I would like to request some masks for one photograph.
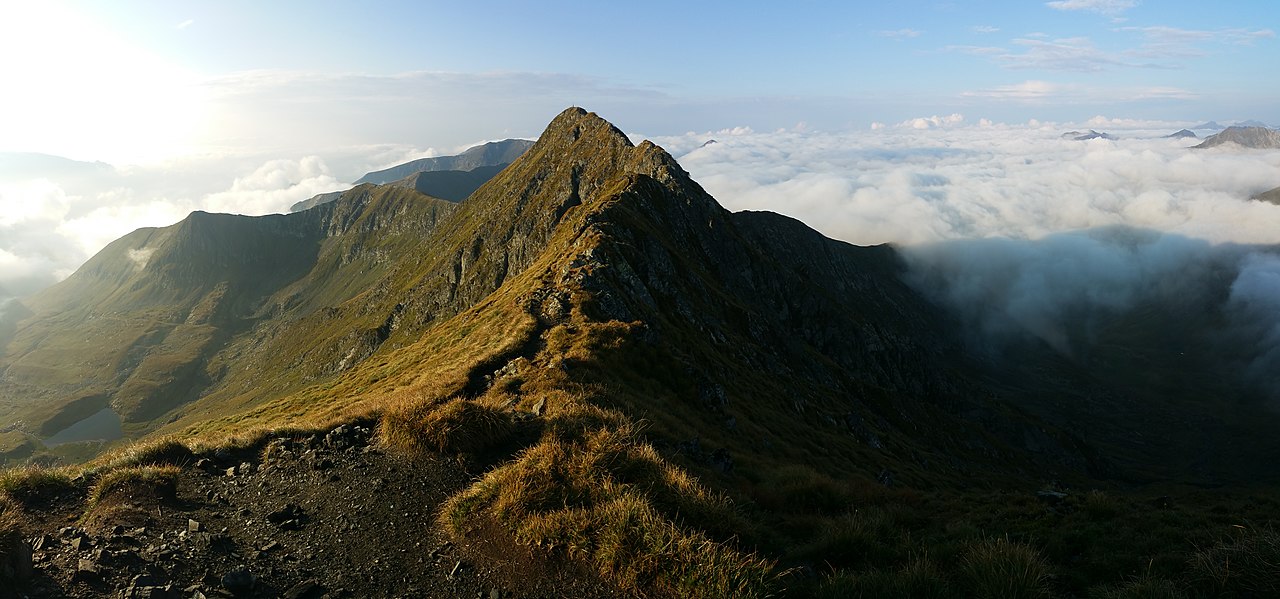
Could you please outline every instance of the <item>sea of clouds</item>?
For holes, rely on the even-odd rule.
[[[1035,337],[1068,356],[1078,351],[1093,323],[1147,302],[1191,305],[1222,313],[1231,345],[1246,354],[1245,376],[1267,384],[1280,366],[1280,253],[1271,245],[1280,244],[1280,206],[1249,200],[1256,193],[1280,186],[1280,151],[1239,148],[1191,149],[1199,140],[1164,138],[1187,124],[1094,120],[1085,124],[966,125],[960,116],[922,118],[862,132],[834,133],[791,131],[760,133],[743,130],[685,135],[658,139],[711,194],[731,210],[770,210],[796,217],[828,236],[861,245],[891,243],[898,247],[909,265],[908,281],[962,317],[977,345],[989,349],[1014,338]],[[1119,139],[1079,141],[1062,137],[1065,132],[1091,129],[1110,132]],[[1278,400],[1280,390],[1265,384]]]

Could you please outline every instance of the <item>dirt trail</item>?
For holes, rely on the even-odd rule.
[[[349,424],[324,435],[270,441],[264,463],[257,452],[221,452],[182,469],[176,499],[136,498],[100,508],[85,518],[71,502],[36,519],[30,537],[36,573],[24,590],[0,589],[0,597],[145,597],[451,597],[464,598],[617,597],[617,589],[603,585],[596,576],[559,560],[487,535],[469,543],[455,544],[438,531],[436,516],[442,503],[474,478],[459,461],[437,456],[408,458],[391,455],[370,444],[369,429]]]

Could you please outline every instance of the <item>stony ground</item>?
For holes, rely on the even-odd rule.
[[[468,598],[615,597],[620,593],[564,560],[482,534],[475,541],[453,543],[437,530],[436,515],[442,502],[472,479],[476,466],[438,456],[408,458],[387,454],[371,443],[368,428],[350,425],[319,436],[272,440],[266,452],[218,453],[183,469],[175,499],[133,498],[83,514],[72,500],[39,516],[30,525],[34,574],[23,589],[0,589],[0,596],[31,597],[464,597]]]

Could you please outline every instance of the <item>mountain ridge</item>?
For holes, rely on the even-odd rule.
[[[1218,388],[1169,389],[1211,375],[1173,350],[1183,332],[1222,324],[1196,306],[1138,306],[1080,332],[1098,339],[1090,355],[1074,355],[1033,336],[1011,347],[1016,360],[1000,360],[973,349],[962,321],[928,293],[933,281],[907,277],[907,256],[889,245],[862,247],[824,237],[800,221],[774,213],[726,211],[662,147],[636,143],[595,113],[570,107],[520,157],[457,204],[394,185],[360,184],[329,203],[295,214],[252,217],[195,213],[171,227],[142,229],[115,241],[67,280],[37,296],[0,355],[0,411],[20,423],[0,438],[13,457],[45,462],[80,450],[40,447],[39,438],[110,406],[123,417],[125,434],[145,441],[97,458],[74,476],[29,469],[0,479],[4,501],[38,503],[9,490],[44,485],[86,497],[57,504],[40,531],[82,516],[98,541],[131,513],[126,530],[176,513],[230,518],[236,547],[252,540],[260,566],[308,539],[360,542],[351,556],[389,549],[332,516],[386,487],[388,523],[423,526],[397,536],[450,540],[466,556],[501,547],[494,562],[584,568],[622,593],[684,597],[840,595],[912,559],[929,579],[961,596],[973,589],[961,565],[984,551],[1036,556],[1036,537],[1050,535],[1046,551],[1066,574],[1059,583],[1076,595],[1154,564],[1189,563],[1182,555],[1155,560],[1185,538],[1169,533],[1170,497],[1129,500],[1075,489],[1121,488],[1154,480],[1209,485],[1268,483],[1275,418],[1195,395]],[[397,583],[330,560],[340,572],[264,569],[267,590],[311,576],[373,595]],[[284,550],[256,536],[269,508],[251,503],[268,484],[273,502],[305,488],[308,504],[282,508],[282,522],[306,528],[306,536],[281,536]],[[55,546],[40,562],[80,595],[79,555]],[[425,471],[448,479],[426,506],[405,504],[393,490],[433,484]],[[175,507],[157,502],[167,476],[193,486]],[[1146,531],[1152,542],[1117,561],[1106,550]],[[224,565],[226,554],[210,541],[195,563]],[[1187,376],[1155,385],[1145,377],[1189,366]],[[203,543],[198,521],[170,546]],[[991,548],[990,531],[1018,535]],[[1265,466],[1234,466],[1246,454]],[[947,551],[936,563],[922,551]]]
[[[536,143],[521,139],[508,139],[495,142],[488,142],[470,148],[458,155],[422,158],[384,169],[367,173],[357,180],[356,184],[367,183],[384,184],[403,179],[418,172],[444,170],[469,171],[479,167],[511,163]]]
[[[1247,148],[1256,149],[1273,149],[1280,148],[1280,131],[1273,130],[1265,127],[1257,126],[1237,126],[1228,127],[1218,133],[1207,138],[1201,143],[1193,147],[1197,149],[1203,149],[1216,147],[1231,143]]]

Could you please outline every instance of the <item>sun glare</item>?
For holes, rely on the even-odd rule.
[[[66,6],[47,2],[0,3],[0,53],[7,58],[0,62],[0,76],[9,91],[0,96],[0,149],[49,153],[84,160],[100,160],[117,163],[142,163],[166,159],[189,151],[201,129],[206,109],[199,77],[163,59]]]

